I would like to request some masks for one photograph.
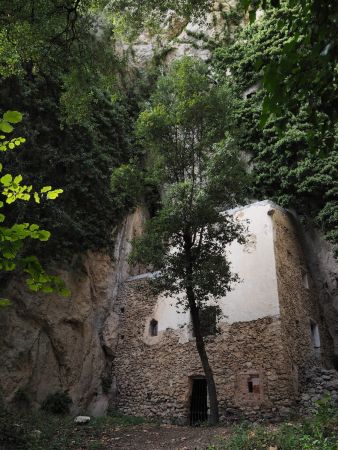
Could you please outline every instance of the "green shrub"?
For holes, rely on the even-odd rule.
[[[307,419],[300,422],[288,423],[276,427],[268,426],[241,426],[234,428],[233,432],[229,439],[213,446],[207,450],[267,450],[271,447],[276,447],[280,450],[338,450],[338,445],[336,436],[338,427],[338,411],[329,395],[325,395],[322,399],[317,402],[317,410],[313,417]]]
[[[59,391],[55,393],[48,395],[41,405],[41,409],[48,412],[55,414],[65,414],[69,413],[70,407],[72,403],[72,399],[70,397],[67,392]]]

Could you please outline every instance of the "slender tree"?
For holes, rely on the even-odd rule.
[[[212,368],[209,362],[203,332],[201,328],[200,312],[206,307],[211,297],[215,299],[224,296],[238,278],[231,270],[229,261],[225,258],[225,246],[234,240],[244,243],[243,227],[228,214],[222,211],[235,206],[243,197],[247,180],[244,165],[225,130],[230,118],[228,114],[228,100],[223,91],[210,80],[207,66],[203,62],[189,58],[183,58],[173,64],[168,74],[160,79],[148,109],[141,113],[137,126],[138,134],[148,151],[149,157],[148,163],[164,191],[161,207],[153,218],[148,222],[144,235],[135,240],[131,260],[149,264],[160,273],[155,282],[157,288],[166,295],[171,297],[180,293],[178,303],[191,313],[192,324],[197,349],[206,378],[210,402],[209,424],[218,423],[219,414],[216,388]]]

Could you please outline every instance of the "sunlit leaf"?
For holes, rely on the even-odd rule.
[[[3,118],[6,121],[14,124],[22,121],[22,117],[23,117],[22,113],[21,113],[17,111],[8,111],[4,113]]]
[[[7,174],[3,176],[0,180],[1,183],[5,186],[9,186],[12,182],[12,175],[8,174]]]
[[[34,192],[34,199],[36,203],[40,203],[40,198],[38,193],[36,192]]]
[[[7,122],[3,120],[0,120],[0,130],[4,132],[5,133],[9,133],[13,131],[13,127]]]

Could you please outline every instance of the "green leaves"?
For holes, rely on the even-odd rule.
[[[58,277],[49,275],[46,273],[35,256],[22,257],[22,252],[25,240],[30,239],[38,240],[44,242],[49,240],[50,236],[50,232],[45,230],[41,230],[37,224],[21,223],[16,223],[11,226],[0,226],[0,270],[5,271],[12,271],[18,267],[28,275],[27,284],[33,292],[41,291],[47,293],[56,291],[63,295],[70,295],[62,282]],[[10,204],[17,200],[29,201],[31,197],[32,186],[22,185],[23,177],[19,175],[14,176],[8,173],[0,178],[3,189],[1,193],[5,198],[6,203]],[[9,126],[9,122],[16,124],[22,120],[22,114],[15,111],[6,111],[0,123],[4,132],[8,130],[12,131],[13,127]],[[57,198],[59,194],[63,192],[62,189],[52,189],[51,185],[41,188],[41,194],[50,200]],[[23,138],[15,138],[10,141],[2,141],[0,145],[1,150],[13,149],[25,141]],[[4,299],[0,299],[0,308],[10,305],[9,300]],[[33,197],[36,202],[40,203],[40,193],[34,192]],[[6,218],[5,214],[0,214],[0,223],[4,223]],[[0,202],[0,208],[4,207],[4,202]]]
[[[7,307],[11,305],[11,301],[7,299],[3,298],[0,298],[0,309],[3,308]]]
[[[292,28],[292,24],[303,20],[298,2],[294,2],[296,9],[289,9],[289,1],[278,10],[269,11],[252,27],[247,27],[240,32],[236,41],[230,48],[222,48],[217,51],[215,60],[218,74],[222,79],[226,89],[232,90],[237,93],[233,103],[233,114],[235,118],[235,133],[237,144],[250,158],[254,183],[253,198],[271,198],[282,206],[293,208],[322,230],[332,243],[338,244],[338,205],[337,200],[338,184],[338,153],[337,124],[331,118],[331,106],[337,96],[337,84],[333,79],[318,92],[316,77],[324,75],[331,79],[332,75],[332,66],[326,61],[326,67],[318,65],[318,59],[311,59],[312,45],[306,44],[304,30]],[[243,100],[243,92],[261,80],[264,73],[261,89],[249,98]],[[231,81],[222,75],[227,68],[232,74]],[[324,93],[331,98],[323,102]],[[314,4],[309,0],[311,8]],[[305,59],[308,63],[303,67]]]
[[[22,263],[23,271],[29,275],[27,282],[28,287],[34,292],[42,291],[42,292],[47,293],[58,292],[61,296],[67,297],[70,295],[70,291],[66,288],[64,283],[59,277],[47,274],[42,267],[38,260],[35,256],[30,256],[22,259]]]
[[[231,122],[228,118],[228,93],[221,88],[210,83],[206,63],[185,57],[173,64],[167,75],[160,78],[147,110],[142,112],[137,123],[137,132],[144,148],[148,150],[149,172],[157,171],[159,190],[165,186],[160,207],[156,214],[147,224],[145,233],[134,241],[131,262],[138,261],[160,272],[155,281],[157,287],[168,295],[181,293],[180,302],[188,309],[187,286],[192,287],[199,307],[212,296],[217,297],[224,294],[236,278],[224,256],[224,246],[235,239],[242,243],[242,227],[225,215],[218,213],[222,209],[234,206],[242,200],[247,183],[244,166],[232,141],[226,132]],[[121,167],[120,174],[131,169]]]
[[[44,193],[50,192],[49,191],[53,188],[50,186],[46,186],[42,188],[40,192],[43,194]]]
[[[2,119],[0,119],[0,131],[4,132],[5,133],[10,133],[12,132],[14,128],[11,124],[15,124],[21,121],[22,119],[22,114],[17,111],[8,111],[3,114]],[[11,146],[15,144],[10,143]],[[15,147],[11,147],[9,148],[13,148]]]
[[[13,131],[13,127],[7,122],[4,120],[0,120],[0,131],[4,132],[5,133],[9,133]]]
[[[3,114],[3,120],[11,123],[16,124],[22,121],[23,116],[22,113],[21,113],[17,111],[8,111]]]
[[[144,175],[140,169],[139,169],[133,160],[129,164],[125,164],[113,170],[110,181],[111,190],[114,200],[115,208],[123,212],[131,210],[139,204],[142,200],[142,194],[144,191],[144,183],[145,185]]]
[[[11,185],[12,181],[12,175],[8,174],[7,174],[1,178],[0,181],[3,185],[7,187]]]
[[[47,199],[52,200],[56,199],[63,191],[62,189],[55,189],[57,190],[49,191],[47,194]]]

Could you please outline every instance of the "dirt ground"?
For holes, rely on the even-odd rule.
[[[168,425],[156,425],[142,424],[127,428],[117,427],[106,431],[101,437],[100,442],[103,449],[136,450],[205,450],[211,445],[218,443],[229,434],[229,429],[222,427],[211,428],[203,427],[187,427]],[[88,441],[88,448],[93,448]]]

